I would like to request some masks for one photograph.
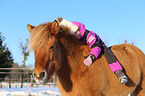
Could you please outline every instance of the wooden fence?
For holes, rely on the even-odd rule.
[[[34,80],[32,74],[31,68],[0,68],[0,70],[11,70],[11,72],[0,72],[0,74],[7,74],[6,78],[4,78],[5,79],[1,82],[0,82],[0,86],[1,88],[8,87],[10,88],[15,87],[22,87],[20,88],[28,86],[26,87],[34,87],[39,86]],[[56,76],[53,76],[52,80],[50,80],[52,81],[46,84],[46,85],[55,87],[57,85],[56,82]],[[3,78],[0,77],[0,80],[3,79]],[[20,70],[22,71],[17,71]]]

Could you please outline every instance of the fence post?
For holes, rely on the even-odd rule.
[[[23,86],[23,79],[24,75],[22,70],[22,76],[21,85],[21,89]]]
[[[11,73],[10,71],[9,78],[9,88],[11,88]]]
[[[54,88],[56,83],[55,77],[53,74],[53,80]]]
[[[33,76],[31,74],[31,87],[33,87]]]

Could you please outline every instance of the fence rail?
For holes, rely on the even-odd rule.
[[[32,70],[32,68],[0,68],[0,70],[9,70],[12,69],[10,70],[21,69],[28,69]]]
[[[0,77],[0,81],[3,80],[3,82],[0,82],[0,88],[5,88],[10,87],[8,88],[15,87],[22,87],[20,88],[28,86],[26,87],[33,87],[40,86],[33,80],[32,73],[32,69],[30,68],[0,68],[0,71],[2,70],[11,70],[11,72],[0,72],[0,73],[0,75],[7,75],[6,78],[2,78]],[[46,85],[55,87],[57,85],[56,82],[56,76],[53,76],[52,80],[53,81],[46,84]],[[16,72],[19,70],[21,70],[21,72]],[[29,72],[27,71],[25,70],[29,70]]]

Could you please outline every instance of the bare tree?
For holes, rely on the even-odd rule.
[[[125,42],[125,44],[129,44],[127,40],[125,40],[124,44]],[[133,45],[134,45],[134,42],[130,43]]]
[[[20,44],[20,45],[23,56],[23,62],[22,60],[23,64],[23,67],[25,67],[25,65],[27,58],[28,57],[30,52],[28,48],[28,39],[26,39],[26,44],[23,45],[21,41]]]

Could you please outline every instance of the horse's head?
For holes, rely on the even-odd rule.
[[[41,24],[35,27],[28,24],[27,26],[30,33],[30,46],[33,51],[34,51],[35,57],[35,68],[33,74],[33,76],[37,83],[42,84],[43,84],[47,83],[50,78],[53,74],[55,72],[61,67],[60,65],[61,60],[55,56],[57,55],[57,56],[61,56],[60,52],[61,52],[59,44],[56,43],[58,42],[56,36],[58,34],[59,30],[59,25],[57,21],[55,21],[53,22]]]

